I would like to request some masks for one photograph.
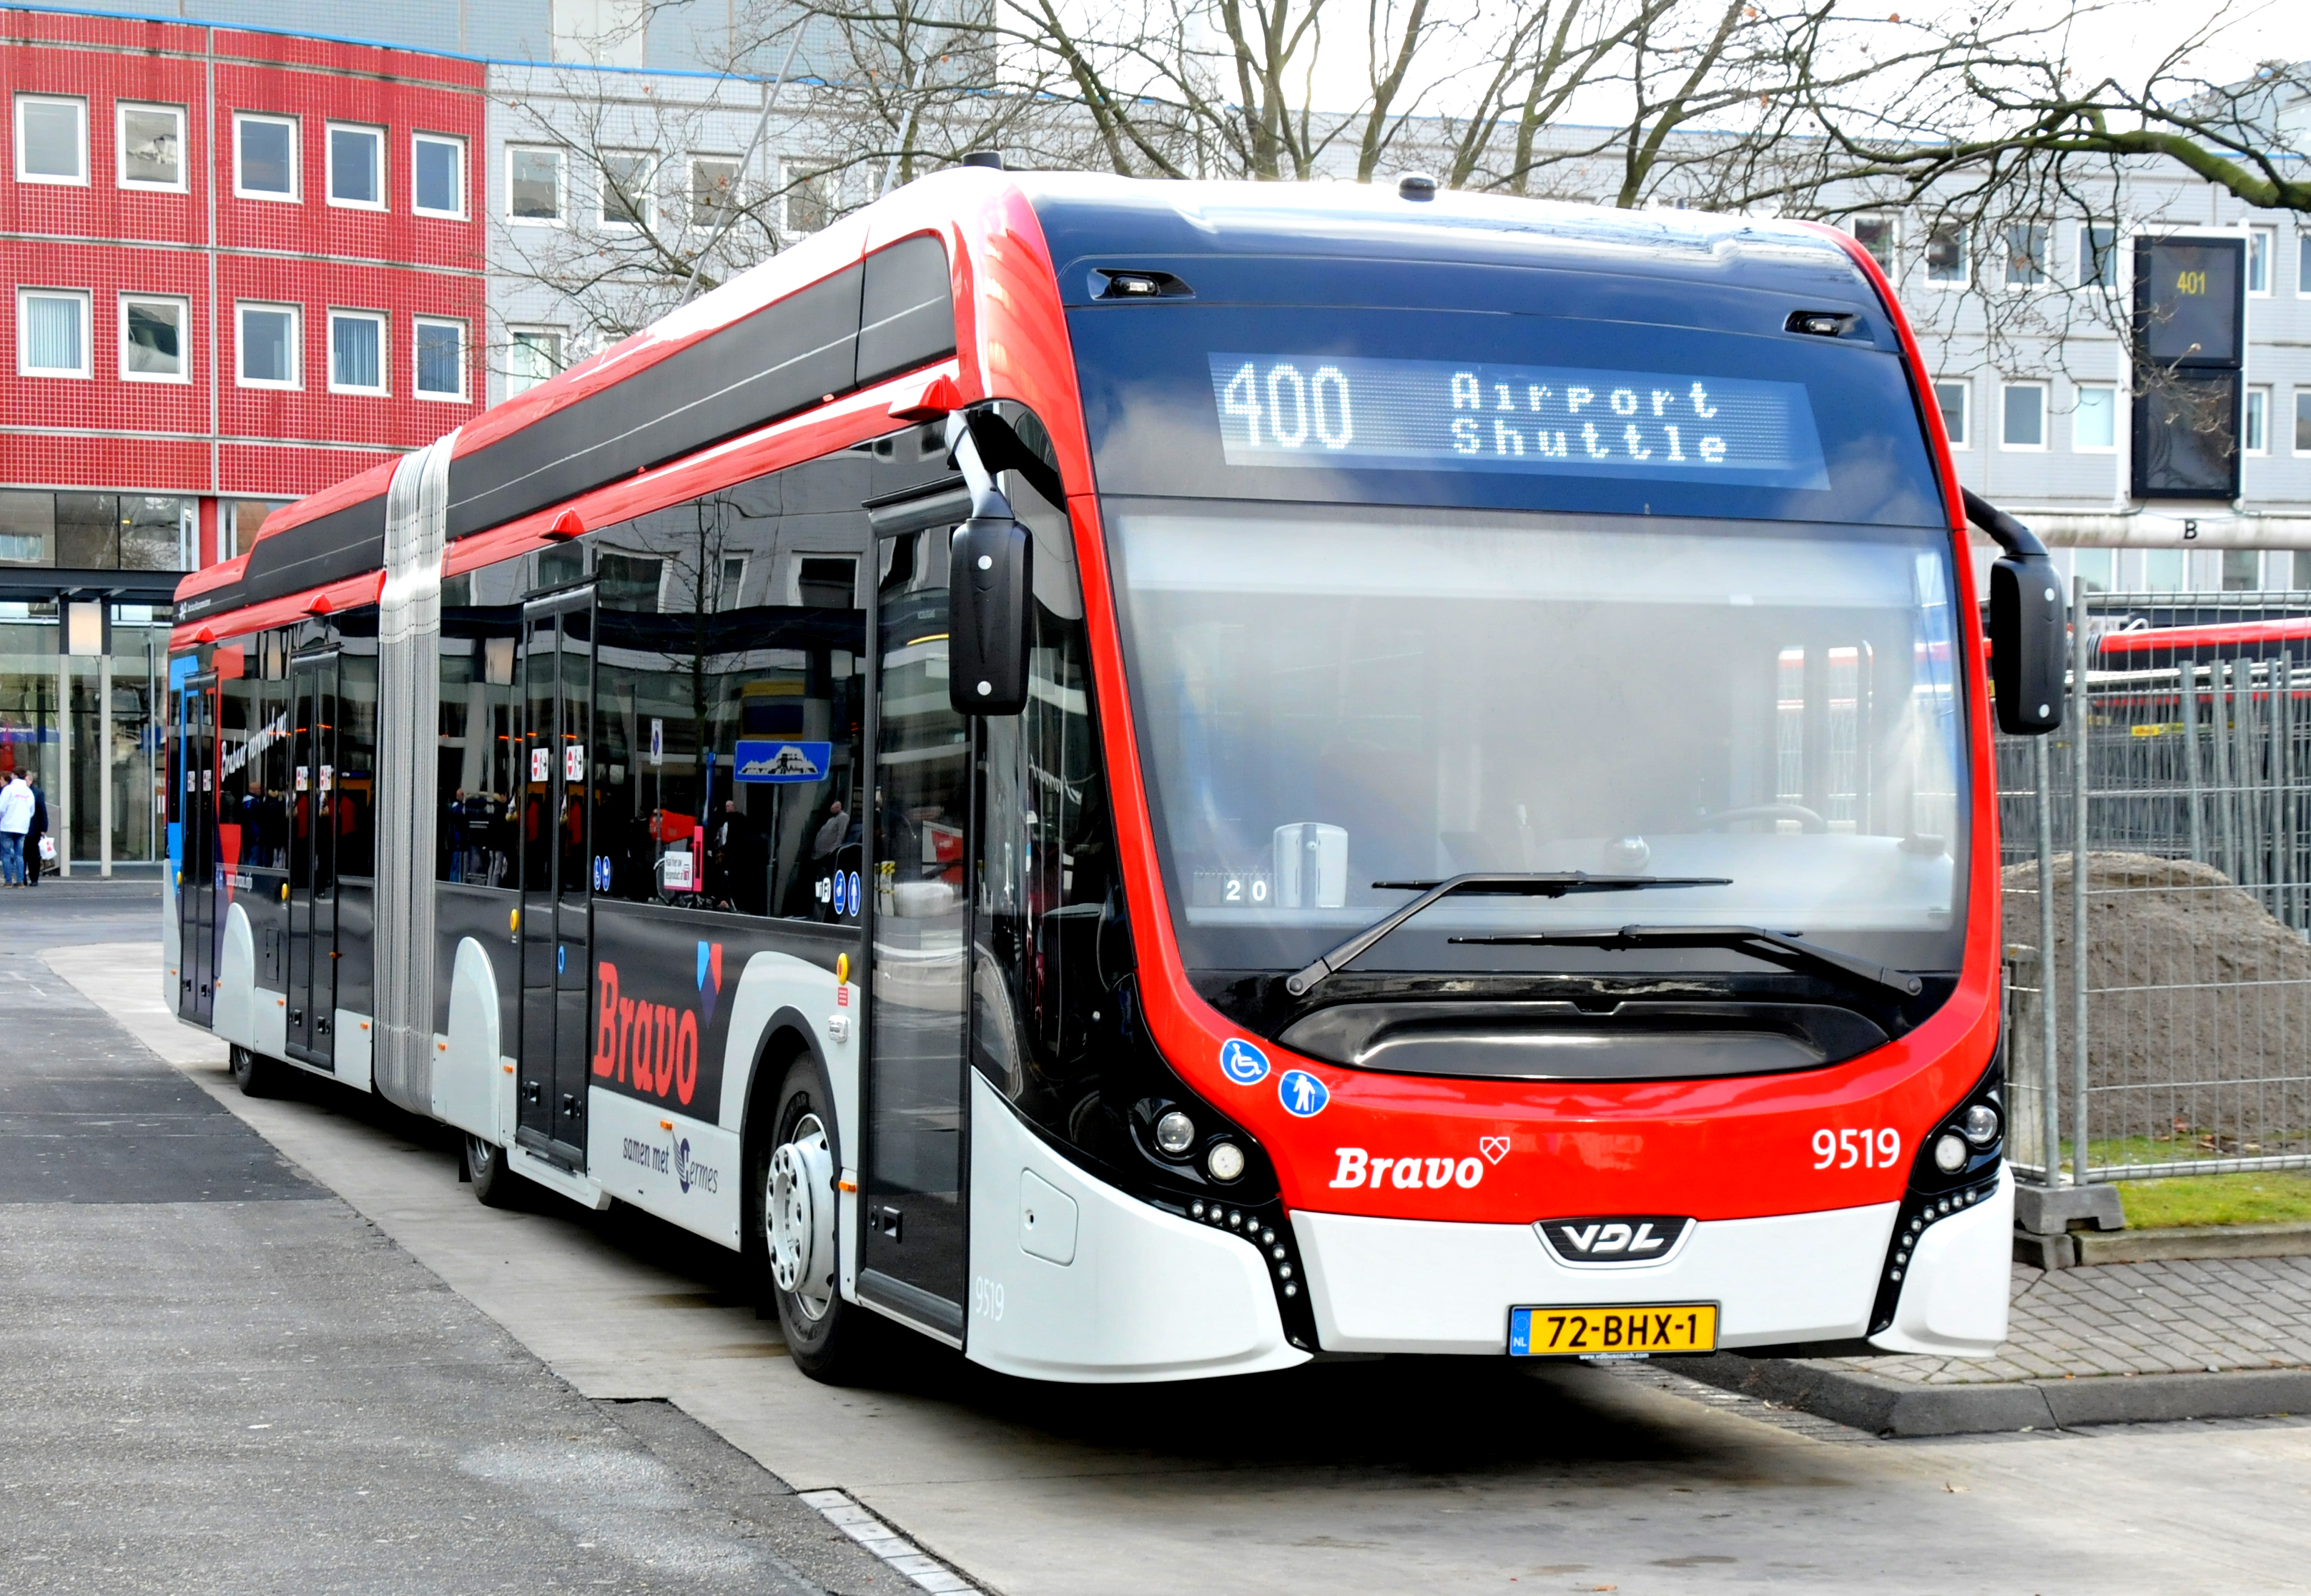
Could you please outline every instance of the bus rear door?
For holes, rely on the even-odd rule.
[[[292,775],[288,915],[288,991],[286,1045],[292,1058],[325,1068],[333,1068],[336,977],[336,772],[338,653],[301,656],[291,660]]]
[[[588,1013],[590,965],[590,716],[593,690],[593,595],[590,589],[536,601],[524,609],[521,686],[526,722],[519,825],[522,864],[519,925],[521,998],[518,1139],[524,1145],[574,1170],[584,1170],[589,1051]]]
[[[179,1015],[205,1026],[213,1019],[218,886],[215,747],[215,676],[199,673],[187,679],[178,699],[180,838]]]

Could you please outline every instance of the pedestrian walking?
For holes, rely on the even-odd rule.
[[[53,848],[48,837],[50,820],[43,789],[35,782],[31,784],[33,807],[23,846],[23,857],[27,885],[37,886],[43,875],[52,873],[44,850]]]
[[[25,885],[23,846],[36,805],[31,788],[20,772],[12,773],[4,786],[0,786],[0,885],[21,887]]]

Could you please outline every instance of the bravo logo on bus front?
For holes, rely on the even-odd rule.
[[[650,935],[658,926],[627,926],[607,918],[597,921],[597,939],[604,955],[597,960],[595,1037],[591,1070],[595,1086],[668,1106],[688,1109],[696,1102],[711,1115],[719,1111],[720,1067],[727,1019],[719,1004],[724,978],[724,946],[720,942],[694,941],[694,982],[686,990],[666,990],[665,974],[689,964],[670,938]],[[643,946],[615,947],[631,935]]]

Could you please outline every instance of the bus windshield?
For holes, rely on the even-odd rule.
[[[1288,971],[1313,959],[1413,895],[1378,885],[1484,871],[1564,871],[1728,878],[1730,885],[1555,898],[1455,897],[1434,906],[1356,962],[1358,972],[1757,970],[1743,955],[1706,949],[1636,954],[1574,946],[1468,946],[1452,938],[1650,925],[1759,926],[1905,970],[1955,970],[1960,963],[1967,820],[1949,535],[1917,528],[1132,497],[1107,501],[1137,723],[1175,926],[1189,966],[1208,971]]]

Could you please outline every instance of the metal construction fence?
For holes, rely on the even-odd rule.
[[[2008,964],[2010,1155],[2023,1178],[2072,1182],[2311,1164],[2311,593],[2134,596],[2076,594],[2070,698],[2063,730],[2047,738],[1996,738]]]

